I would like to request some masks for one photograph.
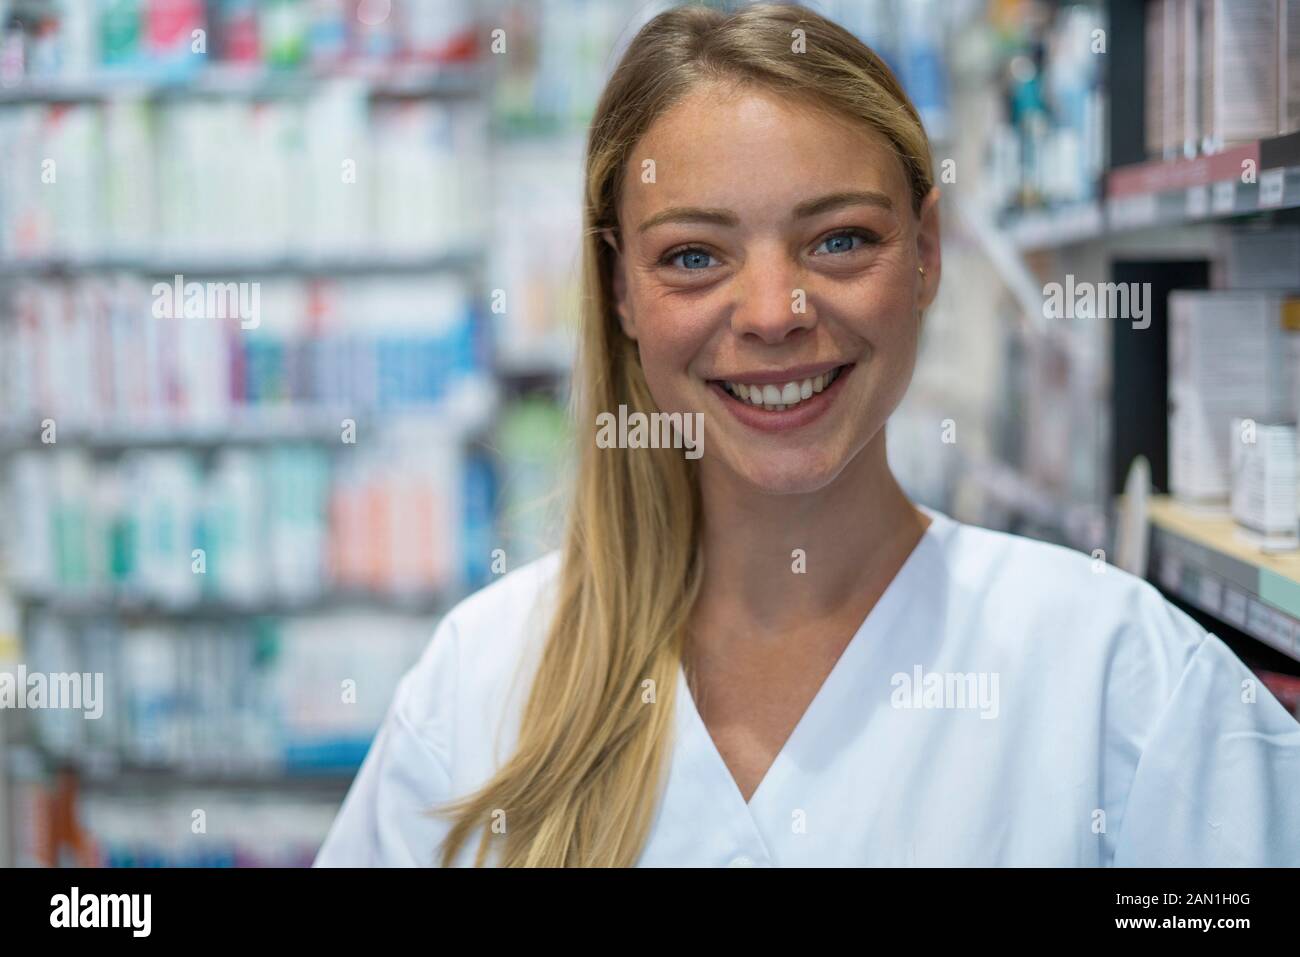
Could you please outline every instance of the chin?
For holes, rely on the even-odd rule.
[[[760,492],[775,495],[794,495],[818,492],[833,482],[843,469],[845,463],[837,456],[829,456],[820,451],[796,450],[777,452],[764,452],[757,450],[747,450],[740,461],[731,463],[731,468],[744,482]]]

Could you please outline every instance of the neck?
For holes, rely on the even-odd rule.
[[[773,495],[753,489],[731,475],[701,474],[701,491],[704,511],[703,546],[706,575],[695,618],[716,634],[719,628],[733,634],[784,635],[813,629],[820,622],[865,616],[923,534],[929,519],[914,508],[890,471],[885,454],[885,434],[883,429],[828,486],[811,493]]]

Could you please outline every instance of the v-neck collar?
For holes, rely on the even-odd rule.
[[[678,669],[678,701],[677,714],[684,741],[696,743],[704,762],[721,774],[722,785],[729,793],[736,808],[748,818],[756,837],[765,844],[755,821],[766,795],[780,788],[797,768],[797,755],[803,738],[813,732],[828,701],[834,700],[840,687],[860,673],[859,663],[884,637],[912,591],[912,581],[922,563],[919,557],[933,548],[952,520],[937,510],[917,504],[931,519],[927,528],[855,632],[783,744],[747,802],[695,705],[683,664]]]

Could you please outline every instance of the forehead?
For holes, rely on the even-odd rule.
[[[910,204],[910,190],[902,164],[886,138],[869,126],[830,114],[803,100],[784,98],[770,91],[712,83],[699,88],[669,109],[650,128],[629,155],[625,175],[621,215],[629,227],[667,206],[698,205],[730,207],[740,215],[788,210],[813,196],[844,189],[874,190],[890,196],[899,211]],[[653,182],[646,177],[647,161],[653,161]]]

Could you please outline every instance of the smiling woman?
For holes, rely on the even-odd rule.
[[[1141,580],[1062,548],[966,525],[909,501],[889,469],[884,430],[913,377],[921,325],[941,278],[938,199],[926,135],[912,105],[882,60],[840,26],[796,5],[751,5],[730,13],[688,6],[659,15],[636,35],[603,92],[587,143],[582,334],[575,419],[586,426],[619,415],[702,417],[708,450],[698,461],[671,449],[585,439],[578,448],[577,484],[563,550],[512,573],[454,609],[404,682],[317,862],[321,864],[567,865],[876,864],[1029,865],[1300,863],[1300,728],[1268,693],[1240,694],[1250,674],[1228,650]]]

